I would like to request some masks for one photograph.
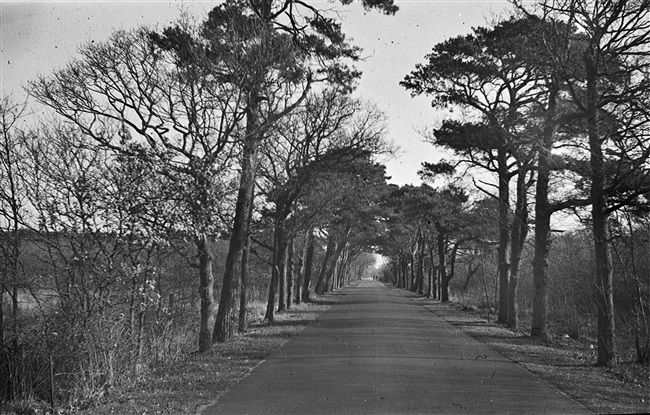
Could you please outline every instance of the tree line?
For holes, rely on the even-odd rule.
[[[454,153],[451,159],[438,163],[425,163],[421,172],[425,178],[434,179],[442,174],[473,173],[473,185],[497,204],[492,222],[494,237],[481,236],[482,241],[496,244],[498,283],[497,321],[515,329],[520,326],[517,297],[523,256],[529,230],[534,230],[534,255],[532,261],[533,289],[531,336],[548,337],[549,291],[549,256],[552,240],[551,215],[572,209],[591,230],[593,249],[593,297],[597,326],[597,365],[611,365],[616,359],[613,255],[617,238],[635,238],[647,225],[650,195],[650,106],[650,10],[648,1],[592,1],[548,0],[532,6],[514,1],[514,15],[488,27],[474,28],[470,34],[451,38],[434,46],[432,50],[400,84],[414,95],[430,96],[435,108],[457,110],[461,116],[452,115],[429,133],[427,140]],[[432,207],[418,217],[421,224],[411,236],[410,250],[420,249],[420,259],[425,246],[435,246],[435,242],[424,243],[432,230],[451,247],[451,277],[458,246],[466,238],[479,238],[478,228],[460,231],[469,223],[447,207],[436,213],[435,207],[468,202],[453,186],[441,193],[427,188],[407,189],[406,212],[432,202]],[[637,288],[635,311],[640,322],[639,359],[647,362],[648,271],[636,268]],[[437,263],[442,299],[446,299],[446,260],[441,253]],[[451,228],[458,233],[453,239],[446,235]],[[626,236],[614,231],[628,228]],[[420,276],[413,287],[420,289]],[[410,197],[420,199],[409,204]]]

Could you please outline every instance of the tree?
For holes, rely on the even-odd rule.
[[[564,36],[564,42],[572,41],[577,47],[549,53],[554,73],[567,87],[572,101],[585,123],[586,131],[584,142],[588,143],[591,216],[596,266],[595,277],[598,330],[598,365],[609,365],[613,363],[616,355],[615,347],[612,262],[609,229],[609,217],[614,210],[620,208],[621,204],[608,202],[608,189],[620,188],[629,174],[608,181],[607,174],[608,155],[613,143],[623,138],[639,143],[640,134],[645,135],[647,119],[647,100],[650,34],[650,8],[647,0],[629,1],[590,1],[586,2],[564,1],[554,1],[542,2],[539,6],[540,14],[548,20],[562,22],[569,30],[557,31],[553,34]],[[624,162],[641,167],[649,157],[647,146],[634,145],[636,155]],[[626,202],[631,201],[639,195],[639,191],[627,193]]]
[[[157,168],[156,173],[169,178],[180,192],[175,198],[182,200],[186,207],[187,216],[183,218],[193,238],[197,251],[201,299],[199,350],[206,350],[211,346],[214,301],[213,296],[212,258],[209,247],[210,240],[221,228],[218,215],[213,214],[228,200],[224,186],[230,165],[233,137],[239,133],[239,122],[244,115],[241,98],[230,84],[217,82],[203,72],[205,54],[186,52],[182,61],[178,55],[159,47],[155,37],[146,28],[128,32],[116,31],[106,43],[90,43],[80,48],[80,57],[49,77],[42,77],[30,84],[30,92],[36,99],[52,108],[100,146],[122,155],[141,158]],[[136,136],[130,144],[121,139],[118,132],[124,129]]]
[[[476,28],[472,34],[453,38],[435,46],[427,58],[427,64],[418,64],[413,72],[400,83],[414,95],[424,94],[433,96],[433,105],[437,107],[458,106],[470,109],[479,115],[481,123],[467,123],[466,127],[457,122],[448,122],[435,132],[436,143],[442,143],[462,152],[468,162],[480,165],[497,174],[497,182],[499,206],[499,245],[498,254],[500,287],[499,322],[508,324],[508,310],[513,299],[509,297],[510,276],[512,272],[510,202],[510,179],[520,173],[525,177],[530,168],[532,157],[530,142],[518,134],[521,112],[534,101],[539,93],[536,82],[536,74],[526,67],[512,51],[523,38],[527,28],[509,19],[492,28]],[[517,199],[518,214],[523,214],[524,199]],[[524,179],[517,182],[518,186],[525,186],[528,181]],[[518,189],[517,196],[525,196],[525,189]],[[447,138],[438,138],[443,133]],[[525,219],[517,223],[526,223]]]
[[[0,254],[0,271],[2,276],[0,280],[0,347],[4,348],[6,337],[5,317],[4,312],[5,308],[4,304],[5,292],[11,299],[11,334],[15,351],[18,341],[18,302],[20,278],[20,267],[19,258],[23,245],[21,229],[26,221],[27,207],[28,203],[22,178],[22,160],[25,155],[25,148],[22,142],[23,131],[21,131],[19,124],[27,109],[25,104],[16,103],[11,96],[3,96],[0,101]],[[13,393],[10,386],[9,393]]]

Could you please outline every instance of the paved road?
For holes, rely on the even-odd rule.
[[[316,324],[310,325],[286,343],[249,375],[220,397],[217,403],[205,409],[202,415],[229,414],[443,414],[460,413],[503,414],[507,413],[528,414],[589,413],[588,411],[516,364],[456,329],[437,315],[420,306],[402,292],[374,281],[363,281],[357,286],[344,289],[339,301],[322,314]]]

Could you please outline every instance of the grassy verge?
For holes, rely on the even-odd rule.
[[[196,414],[204,407],[214,402],[218,396],[247,374],[258,364],[306,325],[315,320],[332,303],[324,296],[310,303],[304,303],[276,315],[276,322],[272,325],[263,324],[259,321],[252,323],[247,333],[230,342],[216,345],[208,353],[197,355],[190,355],[178,362],[155,369],[129,390],[119,391],[107,396],[100,405],[77,413],[98,415],[119,414]]]
[[[490,322],[479,312],[469,310],[458,303],[442,304],[419,296],[416,301],[473,337],[483,342],[504,356],[516,362],[526,369],[563,392],[587,408],[597,413],[650,413],[650,370],[646,367],[622,361],[614,368],[595,367],[595,350],[591,342],[564,337],[556,338],[546,341],[531,337],[524,332],[516,333]]]

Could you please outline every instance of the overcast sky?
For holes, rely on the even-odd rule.
[[[441,119],[442,115],[432,109],[426,97],[411,98],[409,93],[398,84],[430,50],[435,44],[448,38],[469,32],[472,27],[484,25],[509,9],[507,1],[444,1],[436,0],[396,1],[401,10],[394,16],[384,16],[376,12],[366,12],[357,4],[345,8],[332,1],[321,1],[323,8],[336,7],[340,12],[344,31],[364,52],[365,60],[357,66],[364,72],[357,93],[367,100],[374,102],[389,117],[389,137],[403,149],[396,159],[386,161],[388,174],[396,184],[419,183],[416,173],[422,161],[436,161],[440,156],[431,145],[424,142],[419,132]],[[1,56],[0,84],[3,96],[12,92],[19,99],[26,96],[20,87],[38,74],[46,74],[63,65],[76,54],[76,47],[86,42],[106,40],[114,29],[128,29],[142,25],[165,25],[179,17],[179,8],[183,7],[200,18],[219,2],[212,1],[59,1],[19,2],[0,0],[1,16],[0,50]]]

